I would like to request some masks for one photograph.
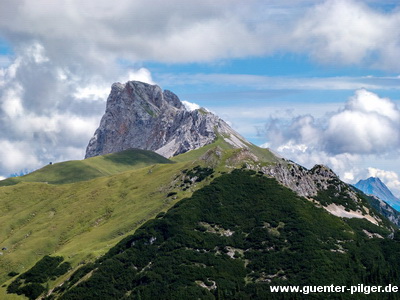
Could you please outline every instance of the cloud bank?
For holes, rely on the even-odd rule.
[[[277,150],[280,154],[308,167],[318,163],[323,163],[328,165],[341,175],[343,180],[353,182],[366,176],[374,176],[380,174],[383,180],[398,193],[400,192],[400,183],[394,172],[388,172],[374,168],[363,169],[359,167],[363,160],[373,157],[391,157],[399,155],[400,143],[400,110],[392,100],[380,97],[376,94],[361,88],[352,96],[339,111],[327,113],[324,117],[316,118],[310,115],[303,115],[288,119],[270,119],[266,126],[265,131],[268,141],[267,146]]]
[[[400,26],[400,11],[395,9],[387,11],[377,10],[361,1],[343,0],[313,1],[306,0],[292,1],[263,1],[259,0],[241,1],[190,1],[174,0],[168,1],[154,0],[150,1],[140,0],[135,1],[121,0],[118,5],[106,0],[86,1],[82,2],[77,0],[50,2],[46,0],[30,1],[20,1],[4,0],[0,14],[0,28],[3,37],[10,41],[17,51],[33,41],[39,41],[47,51],[50,60],[62,61],[66,65],[81,69],[83,62],[85,68],[96,69],[113,60],[123,59],[134,61],[152,60],[171,63],[182,62],[198,62],[256,55],[264,55],[279,51],[288,51],[307,54],[312,58],[326,63],[345,64],[372,63],[374,67],[400,70],[400,63],[398,59],[400,37],[398,33]]]
[[[267,123],[266,129],[271,145],[281,151],[287,150],[291,151],[296,150],[304,151],[310,147],[321,150],[331,155],[348,154],[383,154],[398,150],[400,143],[400,138],[399,134],[400,126],[400,111],[394,102],[387,98],[381,98],[376,94],[361,88],[349,99],[344,107],[338,111],[329,113],[325,118],[317,119],[310,115],[306,115],[298,116],[290,120],[272,119]]]
[[[4,176],[24,170],[31,171],[48,163],[73,159],[83,159],[86,144],[97,127],[101,116],[105,108],[105,100],[111,88],[108,81],[92,74],[75,74],[52,61],[47,55],[45,48],[40,43],[34,43],[16,56],[13,63],[6,68],[1,69],[0,76],[0,147],[0,174]],[[125,81],[133,79],[152,83],[151,76],[147,69],[142,68],[137,70],[125,70],[121,79]],[[119,79],[118,74],[114,74],[116,81]]]

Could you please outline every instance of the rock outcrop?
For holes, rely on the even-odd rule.
[[[99,126],[87,147],[85,158],[122,151],[131,148],[136,148],[153,151],[168,158],[203,146],[212,143],[219,135],[235,147],[246,147],[246,141],[219,117],[204,109],[199,109],[192,111],[188,111],[176,95],[168,90],[164,91],[158,86],[135,81],[131,81],[124,84],[116,83],[112,85],[112,89],[107,101],[106,111]]]
[[[306,197],[312,197],[317,195],[320,190],[326,190],[334,181],[338,186],[340,190],[340,184],[343,184],[332,170],[322,165],[317,165],[309,170],[295,163],[288,163],[284,165],[278,164],[262,167],[261,171],[265,174],[275,178],[283,185],[289,188],[301,196]]]
[[[389,204],[377,197],[372,195],[370,199],[371,200],[370,202],[373,207],[379,212],[393,223],[400,227],[400,213],[392,207]]]

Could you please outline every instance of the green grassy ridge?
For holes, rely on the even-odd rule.
[[[143,168],[130,170],[110,176],[103,176],[89,180],[62,184],[49,184],[41,182],[25,182],[0,188],[0,246],[8,248],[0,257],[0,284],[9,282],[8,272],[22,272],[32,266],[45,255],[56,255],[64,257],[75,268],[82,263],[87,263],[102,255],[125,236],[129,234],[146,221],[165,211],[182,198],[190,195],[195,190],[209,183],[214,176],[219,176],[220,172],[215,174],[198,172],[207,163],[202,160],[171,163],[165,159],[169,163],[152,165]],[[0,290],[0,299],[14,299],[14,295],[6,295],[3,286]],[[49,283],[51,287],[61,283],[65,278]],[[115,160],[116,155],[109,155]],[[102,156],[95,159],[104,159]]]
[[[0,186],[14,185],[20,182],[45,182],[51,184],[63,184],[89,180],[94,178],[111,175],[134,169],[138,169],[155,164],[163,164],[172,163],[171,161],[156,153],[150,151],[138,149],[130,149],[121,152],[94,157],[82,160],[69,161],[48,165],[38,170],[24,176],[9,178],[0,182]]]
[[[198,149],[192,150],[182,154],[172,157],[171,160],[175,162],[188,162],[196,160],[203,156],[206,152],[214,149],[217,147],[224,151],[228,151],[234,149],[231,145],[224,141],[222,137],[219,137],[212,143],[204,146]]]
[[[210,184],[195,192],[192,197],[181,200],[164,215],[147,222],[132,235],[125,238],[93,265],[83,268],[53,294],[63,299],[153,299],[282,299],[283,294],[269,294],[269,285],[356,285],[361,283],[372,285],[400,284],[400,241],[398,231],[393,239],[369,239],[363,230],[388,236],[389,231],[360,219],[342,219],[332,215],[277,183],[276,180],[258,176],[253,172],[236,170],[229,174],[220,176]],[[327,294],[313,294],[312,299],[326,299]],[[381,299],[382,295],[369,295],[369,299]],[[353,295],[350,299],[364,299],[364,295]],[[90,277],[73,287],[90,272]],[[287,294],[287,299],[302,295]],[[344,300],[351,296],[342,294]],[[209,289],[199,286],[208,285]]]
[[[93,157],[83,160],[78,160],[62,162],[49,165],[23,176],[10,178],[0,181],[0,187],[5,186],[14,185],[21,182],[43,182],[51,184],[64,184],[89,180],[95,178],[117,174],[129,170],[142,168],[154,164],[161,164],[177,162],[187,162],[196,160],[210,150],[218,147],[224,151],[225,157],[229,157],[232,151],[239,151],[225,141],[222,136],[218,136],[218,138],[212,143],[196,150],[192,150],[172,158],[170,160],[152,151],[137,149],[131,149],[116,153]],[[274,154],[267,149],[261,148],[249,143],[248,148],[260,161],[267,162],[278,162],[279,160]]]
[[[223,136],[218,135],[216,139],[213,143],[209,144],[198,149],[192,150],[187,152],[171,158],[172,161],[179,162],[192,161],[198,159],[207,153],[206,152],[216,148],[217,147],[225,153],[225,157],[230,157],[232,152],[243,150],[234,147],[226,141],[225,141]],[[246,143],[248,150],[256,156],[260,161],[265,162],[271,163],[282,162],[282,160],[275,155],[268,149],[262,148],[250,143]]]
[[[31,266],[44,255],[57,253],[76,265],[81,262],[101,255],[128,233],[135,229],[141,224],[161,211],[165,210],[185,195],[190,195],[191,189],[184,192],[179,190],[176,199],[166,197],[168,193],[176,187],[170,184],[187,164],[175,164],[156,165],[115,175],[77,183],[58,185],[51,185],[43,183],[25,182],[0,189],[0,246],[7,248],[0,257],[0,281],[8,280],[5,274],[11,271],[21,272]]]
[[[213,176],[217,176],[226,171],[225,160],[238,151],[222,140],[201,149],[191,151],[182,155],[183,159],[178,156],[174,162],[148,151],[134,150],[76,161],[50,165],[36,172],[18,178],[21,183],[0,187],[0,246],[8,248],[0,257],[0,283],[6,282],[9,278],[5,275],[11,271],[21,272],[32,266],[44,255],[61,255],[75,267],[82,262],[88,262],[103,254],[123,237],[160,212],[166,210],[177,201],[183,197],[191,194],[193,190],[207,184],[211,179],[192,185],[186,184],[182,188],[182,170],[190,170],[198,165],[206,167],[210,162],[200,158],[207,152],[223,149],[223,157],[217,161],[215,168],[216,172]],[[95,169],[99,177],[90,179],[93,175],[77,178],[82,173],[87,174]],[[54,172],[69,165],[77,168],[70,167],[70,172]],[[4,289],[0,289],[0,299],[4,298]],[[156,162],[168,163],[141,167]],[[166,197],[170,192],[178,194],[172,197]],[[67,183],[72,177],[77,182]],[[138,160],[138,153],[144,154]],[[47,184],[51,182],[64,184]],[[14,298],[11,294],[6,297]]]

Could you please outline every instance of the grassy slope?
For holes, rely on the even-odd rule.
[[[22,272],[30,267],[46,254],[61,255],[74,266],[82,262],[90,261],[103,254],[127,234],[132,232],[145,221],[166,210],[183,197],[190,196],[191,192],[208,183],[203,182],[185,191],[170,184],[185,169],[190,169],[198,164],[203,165],[208,163],[198,159],[211,151],[223,148],[223,157],[215,168],[225,172],[225,160],[237,151],[220,138],[216,142],[200,149],[188,152],[173,158],[174,163],[152,152],[140,150],[129,151],[78,161],[73,161],[50,165],[28,175],[5,181],[0,189],[0,248],[7,248],[0,257],[0,283],[8,280],[7,273],[11,271]],[[172,191],[178,192],[176,200],[166,195]],[[0,293],[0,299],[8,299],[2,287]],[[259,150],[269,155],[269,150]]]
[[[220,136],[216,140],[214,143],[205,146],[201,148],[184,153],[170,159],[175,162],[186,162],[195,160],[205,155],[209,151],[214,149],[217,147],[224,152],[224,156],[223,161],[234,153],[241,150],[235,149]],[[258,160],[264,162],[269,163],[284,162],[267,149],[259,147],[249,143],[247,144],[249,151],[253,153],[258,159]]]
[[[219,147],[223,150],[227,151],[232,149],[232,147],[221,138],[218,138],[214,143],[210,144],[198,149],[189,151],[187,152],[171,158],[172,161],[179,162],[187,162],[195,160],[202,156],[208,151],[214,149],[215,147]]]
[[[63,162],[45,166],[45,167],[21,177],[9,178],[0,182],[0,186],[14,185],[20,182],[45,182],[55,184],[63,184],[88,180],[99,177],[111,175],[134,169],[142,168],[146,166],[158,163],[172,163],[169,160],[153,152],[144,150],[134,149],[130,149],[122,152],[89,158],[90,159]]]
[[[30,265],[43,255],[55,252],[62,254],[77,262],[83,259],[90,254],[102,253],[117,241],[125,234],[136,228],[139,224],[171,205],[171,201],[166,196],[170,188],[170,183],[185,164],[167,164],[152,166],[107,177],[103,177],[88,181],[62,185],[51,185],[43,183],[22,183],[0,189],[0,246],[8,248],[0,258],[0,269],[3,274],[12,270],[19,272]]]

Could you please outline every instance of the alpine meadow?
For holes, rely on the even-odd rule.
[[[400,3],[396,0],[219,0],[146,0],[95,1],[1,0],[0,9],[0,300],[104,300],[125,299],[142,300],[389,299],[400,299]]]

